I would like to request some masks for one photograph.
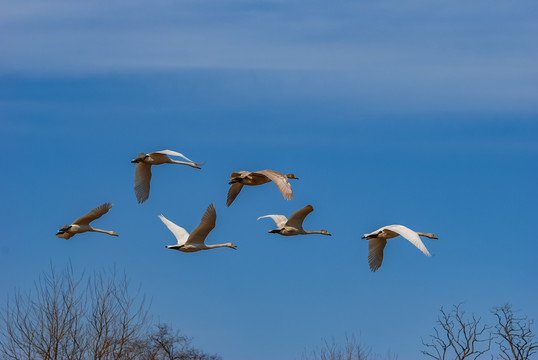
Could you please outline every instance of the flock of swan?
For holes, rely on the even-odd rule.
[[[193,252],[223,247],[236,249],[236,245],[230,243],[209,245],[205,244],[205,240],[216,224],[216,210],[213,203],[206,210],[201,219],[200,223],[190,234],[184,229],[159,214],[159,218],[177,239],[177,244],[165,246],[166,248],[186,252]],[[139,203],[145,202],[149,197],[152,165],[171,164],[178,164],[200,169],[203,163],[195,163],[180,153],[168,150],[147,153],[141,153],[130,162],[136,163],[135,174],[134,192]],[[383,260],[383,252],[388,239],[401,236],[413,244],[427,256],[431,256],[427,249],[419,237],[421,236],[437,240],[435,234],[416,232],[402,225],[389,225],[376,230],[361,237],[368,240],[369,247],[368,260],[371,271],[375,272],[381,265]],[[273,170],[263,170],[253,172],[245,171],[233,172],[230,177],[230,187],[227,197],[227,207],[232,204],[242,189],[244,185],[251,186],[262,185],[271,182],[275,183],[285,199],[292,199],[293,195],[289,179],[299,179],[293,174],[283,174]],[[308,231],[303,229],[303,223],[307,215],[314,210],[310,204],[293,213],[288,219],[283,215],[265,215],[257,219],[270,218],[276,223],[277,228],[267,231],[285,236],[317,234],[332,236],[327,230]],[[85,215],[78,218],[71,224],[63,226],[56,234],[59,238],[68,239],[77,234],[90,231],[103,233],[113,236],[119,236],[115,232],[93,228],[90,223],[107,213],[112,207],[113,203],[105,203],[95,208]],[[170,156],[180,157],[187,161],[173,160]]]

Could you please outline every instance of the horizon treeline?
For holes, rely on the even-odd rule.
[[[46,360],[113,360],[222,360],[221,356],[207,353],[192,346],[192,338],[182,334],[168,324],[152,321],[150,308],[144,296],[138,291],[133,292],[125,274],[119,275],[116,270],[96,272],[92,274],[76,276],[70,265],[58,273],[52,266],[48,273],[43,273],[36,282],[34,290],[25,292],[17,290],[8,297],[0,316],[0,355],[2,359],[19,360],[41,359]],[[534,321],[512,307],[509,303],[494,307],[488,311],[487,319],[464,310],[461,302],[448,308],[441,307],[437,320],[430,335],[419,338],[422,347],[419,351],[421,359],[446,360],[476,360],[481,359],[526,360],[537,359],[538,342],[533,332]],[[334,338],[322,341],[318,348],[304,351],[301,360],[398,360],[397,353],[376,354],[359,339],[352,335],[339,344]]]

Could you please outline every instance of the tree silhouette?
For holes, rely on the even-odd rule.
[[[437,325],[434,329],[434,334],[430,335],[430,342],[426,342],[422,339],[422,343],[427,349],[420,351],[425,355],[433,359],[439,360],[458,359],[456,360],[471,359],[476,360],[490,350],[492,338],[488,331],[491,328],[482,323],[481,318],[477,318],[473,313],[469,318],[461,308],[461,304],[453,306],[452,310],[447,312],[442,307],[437,321]]]
[[[493,313],[497,320],[495,327],[496,343],[499,347],[500,352],[499,357],[504,360],[528,360],[538,351],[538,342],[532,332],[531,325],[534,323],[525,316],[520,317],[514,314],[511,305],[507,304],[503,306],[494,308]]]
[[[59,274],[54,269],[40,277],[36,284],[34,293],[17,291],[8,299],[0,326],[0,356],[4,359],[20,360],[24,359],[63,360],[177,360],[217,360],[221,357],[207,354],[192,347],[189,338],[175,333],[166,325],[161,324],[153,325],[148,316],[148,307],[143,299],[138,293],[132,294],[126,277],[117,275],[115,271],[108,273],[99,272],[89,276],[76,277],[70,266]]]

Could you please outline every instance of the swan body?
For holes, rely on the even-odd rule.
[[[78,218],[70,225],[66,225],[59,229],[56,235],[57,237],[65,239],[69,239],[76,234],[90,231],[93,232],[99,232],[108,234],[114,236],[119,236],[114,231],[110,231],[98,229],[91,227],[90,224],[93,221],[99,218],[106,213],[112,208],[113,204],[111,203],[105,203],[95,208],[85,215]]]
[[[134,188],[135,194],[139,203],[143,203],[148,199],[150,190],[151,170],[151,165],[159,165],[167,163],[185,165],[195,168],[200,169],[200,164],[195,163],[180,153],[169,150],[164,150],[145,154],[147,153],[140,153],[136,158],[131,161],[131,163],[137,163],[135,170],[135,183]],[[170,156],[177,156],[186,160],[188,162],[171,159]]]
[[[277,229],[269,230],[268,233],[277,233],[284,236],[304,235],[313,234],[319,234],[331,236],[329,232],[325,230],[313,231],[307,231],[303,229],[303,222],[306,216],[314,210],[311,205],[308,205],[303,208],[293,213],[288,220],[284,215],[267,215],[259,217],[257,220],[268,217],[273,219],[277,225]]]
[[[158,215],[161,220],[173,234],[177,240],[177,245],[169,245],[165,248],[177,250],[184,252],[194,252],[202,250],[207,250],[222,247],[228,247],[235,250],[236,246],[231,243],[207,245],[204,242],[209,233],[214,229],[216,221],[216,211],[213,203],[207,209],[202,217],[200,224],[195,228],[190,235],[186,230],[167,219],[162,215]]]
[[[231,174],[229,184],[231,184],[227,198],[227,206],[230,206],[242,189],[243,185],[252,186],[261,185],[273,181],[284,196],[284,198],[288,200],[293,198],[293,194],[288,179],[299,179],[293,174],[285,174],[272,170],[266,169],[268,170],[263,170],[254,172],[244,171],[235,172]]]
[[[413,244],[427,256],[431,256],[427,249],[421,240],[419,236],[427,237],[433,239],[438,239],[433,233],[426,233],[416,232],[402,225],[389,225],[381,228],[369,234],[364,234],[363,239],[367,239],[369,242],[369,248],[368,261],[371,271],[374,272],[381,266],[383,259],[383,250],[387,243],[387,240],[398,236],[402,236]]]

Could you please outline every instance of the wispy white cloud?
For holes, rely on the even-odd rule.
[[[3,53],[0,63],[3,72],[16,70],[57,71],[98,71],[110,69],[197,67],[343,69],[367,72],[366,65],[382,67],[412,64],[436,64],[448,67],[453,63],[465,72],[465,63],[474,70],[482,59],[491,63],[501,54],[501,65],[519,65],[517,61],[526,61],[538,53],[533,36],[538,27],[527,8],[536,11],[536,6],[524,5],[501,6],[502,2],[490,2],[470,5],[459,1],[434,6],[428,2],[412,1],[405,4],[391,1],[349,3],[300,2],[264,1],[255,4],[244,1],[102,1],[74,1],[56,0],[44,2],[36,0],[12,1],[1,2],[0,25]],[[511,58],[506,56],[506,50],[511,51]]]
[[[403,102],[449,102],[470,97],[478,107],[496,106],[509,102],[520,108],[534,109],[538,95],[538,47],[534,36],[538,31],[538,4],[528,1],[510,4],[503,1],[478,1],[471,4],[462,0],[440,3],[418,0],[402,2],[384,0],[349,2],[295,1],[268,0],[259,2],[203,0],[174,1],[168,0],[150,2],[139,0],[103,1],[32,0],[16,1],[0,0],[0,49],[0,74],[88,74],[193,68],[313,71],[311,84],[314,88],[326,86],[344,97],[392,96],[397,99],[396,93],[401,93]]]

